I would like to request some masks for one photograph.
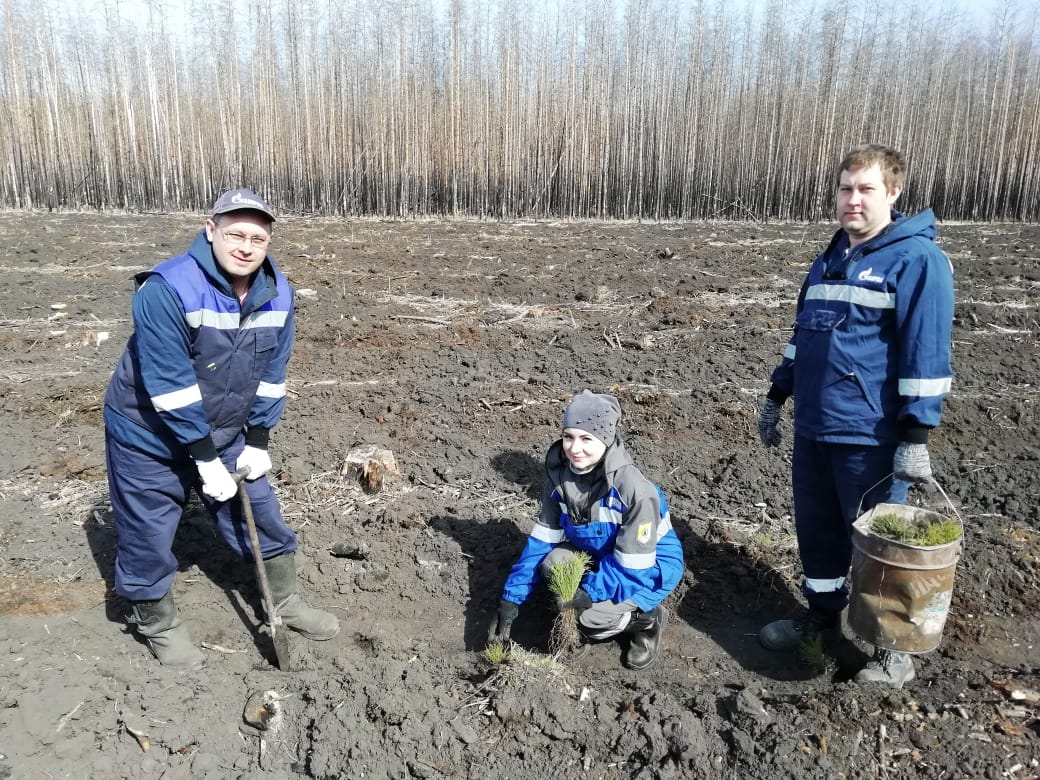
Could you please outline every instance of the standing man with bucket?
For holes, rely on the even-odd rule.
[[[951,263],[933,241],[937,231],[931,209],[909,218],[892,208],[904,188],[905,170],[900,153],[890,148],[874,144],[852,148],[839,165],[836,200],[840,229],[812,265],[799,294],[794,331],[759,412],[759,434],[766,447],[776,447],[782,438],[779,429],[782,405],[789,396],[794,396],[793,490],[795,523],[808,611],[803,617],[775,621],[761,628],[758,639],[768,650],[793,650],[807,639],[837,640],[841,634],[841,613],[848,603],[847,577],[852,556],[851,527],[859,514],[882,502],[904,504],[910,483],[928,481],[932,474],[927,446],[929,431],[939,424],[943,401],[951,386],[951,344],[954,301]],[[910,655],[879,649],[855,680],[899,687],[916,676]]]
[[[134,330],[109,385],[104,404],[108,481],[118,537],[114,589],[132,605],[129,619],[162,665],[178,669],[198,669],[204,661],[178,616],[171,589],[178,565],[172,551],[175,533],[193,486],[226,542],[244,558],[254,557],[241,502],[233,500],[240,489],[231,472],[244,473],[244,489],[254,515],[265,572],[280,623],[314,640],[330,640],[340,628],[335,616],[307,605],[296,592],[295,534],[284,522],[277,499],[265,475],[272,466],[267,450],[270,431],[280,419],[286,401],[286,372],[294,336],[294,292],[267,252],[275,219],[268,205],[254,192],[241,188],[222,193],[188,251],[138,276],[132,307]]]

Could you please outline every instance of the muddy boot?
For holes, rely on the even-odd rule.
[[[896,688],[902,688],[903,684],[914,679],[915,671],[912,659],[909,654],[880,649],[876,649],[873,658],[864,668],[857,673],[855,680],[860,683],[878,683]]]
[[[265,566],[276,614],[280,617],[285,626],[298,632],[308,639],[321,641],[331,639],[339,632],[339,622],[333,614],[308,606],[296,592],[296,571],[294,553],[289,553],[263,561]]]
[[[629,646],[623,655],[623,663],[627,668],[635,670],[642,670],[652,665],[659,656],[663,631],[668,619],[668,612],[666,608],[659,605],[649,612],[638,611],[624,632],[633,634]]]
[[[201,651],[192,644],[187,628],[183,626],[178,616],[171,590],[159,601],[143,601],[133,602],[131,614],[127,616],[128,622],[136,625],[138,634],[145,638],[151,650],[162,665],[172,669],[194,671],[203,667],[205,658]]]
[[[841,612],[827,613],[810,608],[804,617],[774,621],[761,628],[758,635],[760,643],[768,650],[777,651],[791,651],[796,649],[804,642],[820,638],[825,645],[834,644],[841,638]]]

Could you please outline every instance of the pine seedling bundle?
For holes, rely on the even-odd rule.
[[[578,552],[566,560],[550,565],[547,574],[547,585],[550,591],[561,600],[566,602],[572,600],[580,587],[582,579],[591,564],[591,557],[583,552]],[[555,655],[571,652],[577,649],[581,643],[577,623],[577,617],[574,609],[567,608],[560,611],[554,620],[550,636],[550,651]]]

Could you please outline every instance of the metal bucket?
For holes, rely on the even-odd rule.
[[[853,554],[849,611],[849,625],[862,639],[879,648],[912,654],[929,652],[939,645],[952,598],[956,565],[960,554],[963,530],[960,538],[946,544],[929,547],[914,546],[879,536],[871,531],[871,521],[878,515],[893,514],[912,523],[942,520],[943,516],[934,511],[906,505],[881,503],[860,516],[853,524]]]

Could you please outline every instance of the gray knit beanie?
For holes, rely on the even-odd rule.
[[[586,389],[574,396],[563,414],[562,428],[575,428],[591,434],[608,446],[614,442],[616,435],[616,429],[621,416],[621,410],[618,400],[613,396],[605,394],[595,394]]]

